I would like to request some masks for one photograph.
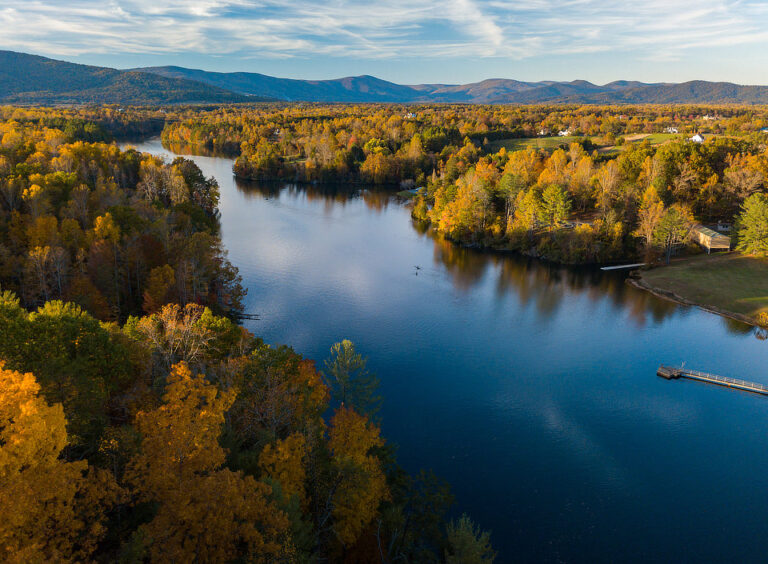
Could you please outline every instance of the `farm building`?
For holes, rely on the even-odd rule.
[[[719,250],[730,250],[730,237],[713,230],[702,225],[695,225],[692,230],[691,234],[693,238],[698,244],[707,249],[708,255],[712,249]]]
[[[704,137],[702,134],[698,133],[696,134],[690,138],[690,141],[697,143],[703,143],[704,141]]]

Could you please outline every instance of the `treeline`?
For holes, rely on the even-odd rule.
[[[170,113],[161,108],[143,108],[131,107],[125,108],[115,105],[105,106],[90,106],[79,108],[21,108],[13,106],[0,106],[0,121],[12,121],[21,124],[57,129],[63,132],[68,141],[107,142],[117,139],[137,138],[161,133],[167,119],[174,117],[181,108],[174,108]]]
[[[23,109],[22,114],[6,109],[7,120],[0,122],[0,287],[17,292],[25,307],[31,308],[53,299],[72,300],[101,320],[125,320],[130,314],[152,313],[168,302],[208,304],[215,312],[232,314],[240,311],[243,292],[237,271],[230,265],[220,244],[218,217],[218,187],[214,179],[206,179],[193,162],[179,158],[169,165],[153,156],[131,151],[120,151],[114,144],[77,140],[80,133],[99,136],[99,126],[78,116]]]
[[[587,152],[578,144],[549,153],[529,149],[507,153],[504,149],[490,155],[480,156],[477,148],[469,142],[457,155],[463,156],[454,168],[445,167],[431,177],[426,192],[417,199],[413,213],[416,219],[429,221],[439,230],[455,240],[468,244],[516,249],[558,261],[571,263],[602,262],[648,253],[668,252],[684,242],[693,222],[733,222],[749,195],[765,191],[768,179],[768,155],[764,145],[741,139],[720,137],[701,143],[678,141],[656,146],[646,142],[628,145],[616,157]]]
[[[376,382],[349,340],[334,346],[322,372],[288,347],[270,347],[234,323],[198,305],[167,305],[151,316],[129,318],[126,324],[101,323],[76,305],[52,300],[30,314],[9,291],[0,294],[0,459],[0,558],[5,562],[320,562],[491,562],[494,555],[487,537],[467,518],[445,525],[451,497],[446,486],[427,473],[412,479],[399,468],[376,423]]]
[[[468,139],[485,154],[495,140],[557,135],[566,131],[569,136],[588,137],[605,145],[620,144],[625,136],[646,133],[661,133],[672,126],[682,134],[699,132],[758,137],[760,129],[768,125],[768,112],[765,108],[747,107],[651,106],[492,106],[446,105],[411,106],[401,105],[271,105],[228,107],[200,111],[188,110],[179,113],[177,121],[169,122],[163,132],[164,143],[205,147],[238,156],[234,172],[241,177],[268,180],[278,179],[307,182],[361,182],[381,184],[411,181],[420,186],[432,172],[446,166]]]

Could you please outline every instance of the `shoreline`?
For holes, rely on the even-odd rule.
[[[643,279],[641,270],[633,270],[626,280],[627,284],[641,290],[649,292],[659,298],[663,299],[683,305],[696,307],[707,312],[738,321],[754,327],[761,328],[756,319],[746,315],[733,312],[715,306],[694,301],[679,295],[672,291],[651,285]]]

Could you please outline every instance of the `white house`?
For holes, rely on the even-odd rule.
[[[571,135],[571,131],[568,129],[564,129],[566,130],[561,130],[558,132],[558,136],[569,136]]]
[[[679,132],[678,128],[674,127],[668,127],[664,129],[664,133],[673,134],[678,134]]]
[[[689,139],[691,141],[695,143],[703,143],[704,141],[704,137],[701,133],[697,133]]]

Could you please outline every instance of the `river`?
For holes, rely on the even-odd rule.
[[[751,328],[696,309],[666,302],[624,284],[624,274],[558,267],[514,256],[461,249],[415,227],[404,204],[387,192],[246,183],[233,179],[231,158],[188,156],[220,183],[222,240],[248,289],[245,312],[259,314],[259,321],[246,321],[247,328],[270,343],[288,343],[308,358],[325,359],[332,343],[349,337],[381,380],[383,435],[398,446],[398,460],[410,473],[429,468],[452,485],[456,513],[467,512],[482,528],[491,530],[499,561],[587,562],[704,561],[764,561],[768,544],[768,398],[689,381],[665,381],[654,374],[661,362],[767,383],[766,346]],[[134,144],[139,150],[172,157],[156,139]]]

